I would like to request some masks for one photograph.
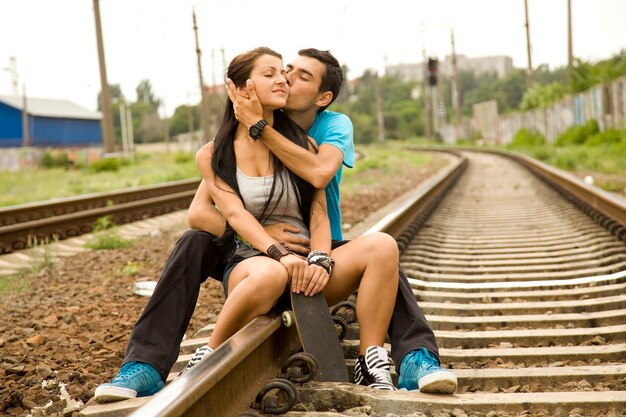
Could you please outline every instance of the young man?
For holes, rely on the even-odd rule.
[[[100,385],[96,390],[96,398],[100,400],[116,400],[154,394],[162,388],[169,372],[178,355],[178,348],[195,307],[200,285],[208,276],[221,279],[225,260],[220,254],[216,236],[221,236],[225,228],[225,221],[213,206],[207,189],[202,182],[190,207],[188,216],[191,227],[197,229],[185,232],[176,245],[165,266],[156,289],[132,332],[123,365],[115,379],[110,383]],[[352,125],[347,116],[325,110],[336,98],[343,82],[343,74],[338,62],[329,52],[312,49],[300,50],[298,57],[287,66],[287,79],[290,85],[290,93],[286,108],[287,114],[319,143],[319,154],[313,154],[293,144],[269,126],[262,127],[260,138],[278,158],[294,172],[318,188],[326,187],[327,202],[333,240],[342,240],[339,204],[339,186],[343,165],[352,167],[354,160]],[[456,378],[453,372],[439,368],[438,349],[433,332],[419,309],[405,275],[401,271],[397,298],[389,330],[392,346],[392,356],[400,373],[399,388],[420,389],[424,392],[453,393],[456,389]],[[236,96],[229,91],[238,120],[249,128],[262,119],[252,84],[249,84],[250,98]],[[293,226],[278,224],[266,228],[271,235],[289,245],[295,251],[306,254],[308,242],[293,236]],[[204,352],[198,350],[191,361],[189,367],[201,360]],[[370,376],[366,371],[359,382],[368,385]],[[202,148],[197,156],[202,157]]]

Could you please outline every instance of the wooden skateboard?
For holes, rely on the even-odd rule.
[[[318,368],[315,380],[319,382],[348,382],[348,374],[342,347],[336,332],[332,317],[323,294],[319,293],[314,296],[306,296],[302,293],[298,294],[291,292],[291,300],[292,310],[284,312],[282,316],[283,323],[288,327],[295,323],[304,352],[311,354],[316,360]]]

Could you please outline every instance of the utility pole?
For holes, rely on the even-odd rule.
[[[195,10],[192,11],[193,19],[193,27],[195,35],[195,39],[197,60],[198,71],[201,93],[201,100],[200,111],[201,121],[202,139],[205,144],[208,140],[209,136],[209,128],[208,107],[207,109],[208,102],[206,90],[205,85],[203,80],[201,60],[201,51],[199,46],[198,35],[198,29],[197,27]]]
[[[126,117],[127,135],[127,139],[130,151],[132,152],[133,156],[134,159],[135,155],[135,148],[134,137],[133,122],[131,108],[129,105],[126,109]]]
[[[193,113],[193,109],[191,105],[189,103],[189,97],[188,99],[187,110],[187,114],[188,130],[189,134],[193,139],[194,126]]]
[[[128,133],[127,129],[126,116],[126,107],[124,101],[120,99],[119,106],[120,123],[121,131],[121,136],[123,152],[125,157],[127,157],[129,153]]]
[[[217,82],[216,77],[216,63],[215,50],[213,47],[211,50],[212,74],[212,88],[213,86],[212,92],[215,87]]]
[[[384,118],[382,108],[382,102],[380,88],[380,79],[377,72],[375,72],[375,95],[376,115],[378,132],[378,136],[379,142],[383,143],[385,140],[384,122]]]
[[[23,97],[22,120],[22,126],[23,140],[22,147],[30,147],[30,135],[29,122],[27,105],[26,88],[23,84]]]
[[[435,141],[438,141],[437,134],[440,129],[439,121],[438,90],[438,84],[434,86],[430,86],[431,99],[432,121],[432,128]]]
[[[426,55],[425,48],[424,46],[422,50],[423,64],[423,74],[422,91],[424,111],[424,121],[425,133],[426,139],[430,141],[432,139],[431,128],[430,102],[429,95],[429,80],[428,65],[428,61]]]
[[[455,119],[455,139],[459,137],[460,132],[461,114],[460,89],[460,80],[457,61],[457,57],[455,47],[455,41],[454,32],[452,29],[451,34],[452,64],[453,70],[454,82],[452,86],[452,105],[454,109]]]
[[[113,127],[113,123],[111,97],[107,79],[106,68],[102,35],[102,31],[100,19],[99,0],[93,0],[93,4],[95,17],[97,44],[100,70],[101,92],[100,97],[101,103],[101,109],[103,114],[102,129],[105,153],[111,153],[114,151],[115,139],[115,135]]]
[[[162,100],[163,112],[163,121],[164,135],[164,139],[166,146],[166,153],[170,152],[170,139],[169,119],[166,108],[165,102],[166,101]]]
[[[13,95],[17,97],[19,96],[19,84],[17,66],[16,58],[14,57],[10,57],[10,62],[8,67],[4,67],[3,69],[11,73],[12,87]]]
[[[573,79],[573,46],[572,23],[571,0],[567,0],[567,7],[568,29],[568,74],[570,78],[570,83]]]
[[[437,114],[438,120],[437,122],[441,140],[445,140],[445,129],[447,113],[444,97],[443,88],[443,74],[440,70],[440,74],[437,78]]]
[[[527,49],[528,64],[527,75],[527,88],[532,87],[533,82],[532,71],[533,73],[532,66],[531,50],[530,35],[529,25],[528,8],[528,0],[524,0],[525,10],[525,27],[526,31]]]

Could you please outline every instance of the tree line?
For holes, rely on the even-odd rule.
[[[460,83],[461,111],[463,117],[471,117],[473,104],[496,99],[500,113],[545,107],[567,95],[587,90],[594,85],[609,82],[626,74],[626,49],[608,59],[595,62],[576,59],[571,74],[565,66],[551,69],[546,65],[540,65],[533,72],[533,86],[528,89],[526,69],[515,68],[504,77],[498,78],[495,73],[478,75],[472,72],[461,71],[459,75]],[[424,135],[424,110],[422,101],[419,97],[422,85],[416,81],[403,82],[394,76],[386,75],[379,79],[380,86],[381,104],[385,129],[385,138],[390,139],[406,139]],[[348,114],[353,121],[355,133],[355,141],[359,143],[369,143],[377,140],[376,119],[376,74],[367,70],[363,76],[353,82],[348,91],[341,94],[331,109]],[[441,79],[445,106],[449,110],[446,116],[448,123],[452,120],[450,112],[452,108],[452,79]]]
[[[515,68],[504,77],[498,78],[495,73],[478,75],[467,71],[460,71],[460,92],[462,117],[471,117],[473,104],[496,99],[500,113],[548,106],[566,95],[586,90],[597,84],[611,81],[626,74],[626,49],[608,59],[594,62],[577,59],[570,74],[566,66],[551,69],[546,65],[540,65],[533,72],[533,86],[528,88],[526,70]],[[362,76],[346,84],[336,101],[329,109],[345,113],[353,120],[356,143],[371,143],[378,137],[376,123],[376,83],[378,82],[385,129],[385,137],[390,140],[424,136],[424,107],[420,98],[421,86],[417,81],[404,82],[392,75],[386,75],[377,80],[377,74],[371,71],[365,71]],[[163,141],[167,129],[171,136],[200,130],[200,109],[198,104],[178,106],[168,121],[161,120],[159,113],[161,102],[153,90],[150,80],[141,80],[136,89],[137,100],[131,103],[124,97],[118,84],[111,86],[113,105],[114,124],[117,137],[121,137],[121,126],[119,109],[121,102],[130,107],[133,117],[133,129],[136,143]],[[222,114],[225,97],[221,95],[209,95],[208,106],[213,131]],[[445,107],[452,110],[451,95],[451,79],[441,79]],[[446,117],[449,122],[451,117],[449,110]],[[344,67],[346,76],[349,68]]]

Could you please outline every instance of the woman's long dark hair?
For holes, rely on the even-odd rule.
[[[215,176],[223,181],[236,192],[239,197],[243,201],[237,182],[236,169],[236,161],[234,147],[234,138],[238,124],[234,112],[232,101],[227,98],[223,119],[215,138],[214,149],[211,162]],[[288,180],[296,190],[297,202],[305,224],[309,227],[311,214],[315,196],[315,187],[292,172],[276,157],[270,152],[271,163],[274,173],[274,180],[268,197],[259,220],[262,225],[273,213],[286,190],[286,186],[283,182],[283,175],[286,171]],[[232,60],[227,71],[227,75],[237,87],[243,87],[249,78],[255,62],[261,55],[270,55],[282,59],[281,55],[269,48],[260,47],[239,55]],[[283,110],[275,110],[273,128],[294,143],[309,150],[309,140],[305,131],[287,117]],[[222,239],[222,244],[232,250],[228,245],[234,241],[234,231],[229,227]],[[276,189],[280,191],[276,199],[276,203],[270,208]]]

